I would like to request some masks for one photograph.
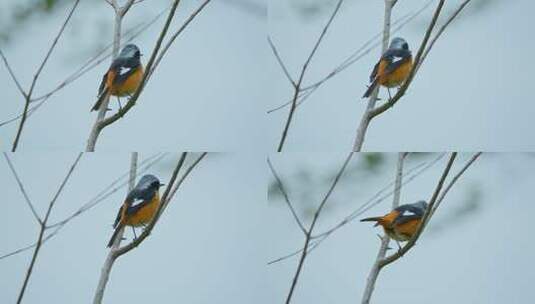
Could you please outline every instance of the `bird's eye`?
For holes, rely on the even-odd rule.
[[[405,43],[402,45],[403,49],[409,50],[408,49],[408,45],[409,44]]]

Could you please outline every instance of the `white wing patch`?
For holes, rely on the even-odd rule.
[[[400,57],[394,56],[392,58],[392,63],[395,63],[400,61],[404,58]]]
[[[119,74],[119,75],[123,75],[127,73],[132,69],[128,67],[120,67]]]
[[[138,199],[133,200],[131,206],[131,207],[135,207],[143,203],[144,201],[144,200],[140,198],[136,198]]]
[[[408,210],[406,210],[401,214],[405,216],[415,215],[417,213],[413,213],[415,212]]]

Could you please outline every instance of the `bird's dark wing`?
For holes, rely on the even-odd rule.
[[[114,223],[113,226],[113,228],[116,228],[118,225],[121,219],[122,209],[123,211],[124,206],[123,204],[119,210]]]
[[[113,80],[113,85],[119,85],[125,82],[132,74],[136,72],[140,65],[139,61],[132,59],[116,59],[113,65],[112,63],[112,68],[115,72],[115,76]]]
[[[132,215],[136,213],[144,206],[150,202],[154,196],[155,193],[147,190],[141,190],[136,189],[132,190],[127,198],[127,204],[126,214],[131,215]]]
[[[405,204],[407,205],[402,205],[396,208],[395,210],[399,212],[398,216],[396,218],[393,222],[393,225],[397,225],[402,224],[414,219],[421,219],[424,213],[426,211],[418,207],[413,204]]]
[[[392,226],[396,225],[400,225],[408,222],[412,220],[413,220],[421,219],[422,216],[413,214],[411,215],[400,215],[393,221]]]
[[[98,96],[100,96],[104,90],[106,85],[108,72],[106,72],[103,76],[102,80],[100,84],[98,92]]]
[[[412,56],[409,50],[389,50],[383,55],[383,59],[387,61],[388,63],[385,69],[385,73],[388,74],[392,73],[394,71],[402,65],[406,63],[412,59]]]
[[[377,75],[378,70],[380,62],[379,60],[374,67],[371,74],[370,75],[370,82],[373,82],[375,79]]]
[[[420,216],[423,216],[425,210],[422,209],[418,207],[413,204],[404,204],[394,209],[399,212],[399,215],[408,215],[412,214]]]

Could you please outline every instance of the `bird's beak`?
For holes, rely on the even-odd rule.
[[[161,183],[160,182],[160,186],[165,186],[165,184]]]

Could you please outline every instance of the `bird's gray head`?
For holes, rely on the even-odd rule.
[[[141,190],[146,190],[151,189],[158,190],[160,186],[164,185],[162,184],[161,184],[158,178],[153,175],[147,174],[149,175],[144,175],[139,181],[136,187],[137,188]]]
[[[132,44],[128,44],[122,49],[119,55],[119,57],[126,58],[134,58],[139,59],[141,55],[139,48],[136,45]]]
[[[396,38],[393,38],[390,44],[390,49],[403,49],[408,50],[408,44],[404,39],[399,37],[394,37]]]
[[[428,205],[425,201],[421,200],[422,201],[419,201],[413,204],[414,206],[419,208],[425,211],[426,210]]]

